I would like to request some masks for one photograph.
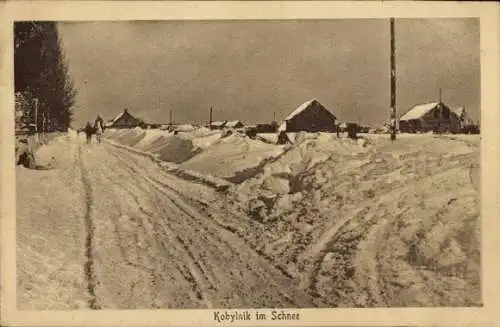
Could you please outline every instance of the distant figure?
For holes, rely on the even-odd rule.
[[[94,131],[94,129],[90,121],[88,121],[84,129],[85,135],[86,133],[86,138],[87,144],[90,144],[91,142],[92,135]]]
[[[101,137],[104,130],[104,122],[100,115],[101,114],[98,114],[94,122],[94,129],[98,143],[101,143]]]

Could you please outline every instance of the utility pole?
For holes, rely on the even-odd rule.
[[[442,100],[442,88],[439,88],[439,101],[441,104]]]
[[[394,18],[390,18],[390,52],[391,74],[391,84],[390,82],[391,95],[390,121],[391,140],[393,141],[396,140],[396,130],[397,126],[396,117],[396,78],[395,55],[395,47]]]
[[[211,130],[212,126],[212,116],[213,110],[212,106],[210,106],[210,110],[209,121],[209,127]]]
[[[169,126],[172,126],[173,121],[172,120],[172,109],[170,109],[169,112]]]

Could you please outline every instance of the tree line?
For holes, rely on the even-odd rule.
[[[62,131],[67,129],[72,122],[76,91],[66,64],[60,36],[56,23],[42,21],[38,22],[28,21],[14,23],[14,75],[15,92],[20,92],[38,100],[28,108],[28,115],[37,118],[35,123],[38,131]],[[35,115],[35,107],[37,107],[37,114]]]

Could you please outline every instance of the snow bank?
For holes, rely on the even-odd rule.
[[[202,151],[194,145],[192,140],[186,139],[181,138],[174,135],[167,138],[161,146],[151,152],[158,154],[158,156],[161,160],[170,162],[179,163],[183,162],[191,158]]]
[[[146,132],[143,138],[138,142],[134,145],[135,148],[143,150],[147,148],[152,144],[158,141],[158,140],[167,136],[172,133],[170,133],[166,131],[150,129],[145,131]]]
[[[201,153],[182,164],[182,167],[204,173],[211,173],[216,176],[226,178],[231,178],[238,174],[252,173],[247,170],[257,168],[261,164],[266,160],[278,156],[283,152],[284,147],[253,140],[245,136],[235,135],[230,135],[213,143]],[[213,140],[220,136],[214,136]]]
[[[368,151],[365,147],[360,147],[357,142],[349,139],[338,139],[336,135],[325,133],[310,134],[304,133],[297,133],[294,138],[294,144],[288,147],[285,153],[278,158],[275,162],[269,163],[264,167],[261,173],[255,176],[255,178],[249,179],[242,183],[240,190],[245,193],[250,194],[257,194],[261,191],[273,194],[283,194],[288,193],[285,180],[289,183],[299,175],[304,173],[312,169],[320,163],[324,162],[340,155],[351,156]],[[296,189],[297,185],[288,185],[288,191],[301,191]]]

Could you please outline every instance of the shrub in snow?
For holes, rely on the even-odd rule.
[[[251,217],[259,221],[263,221],[265,218],[267,214],[267,210],[266,205],[262,200],[258,199],[251,199],[249,203],[249,213]]]

